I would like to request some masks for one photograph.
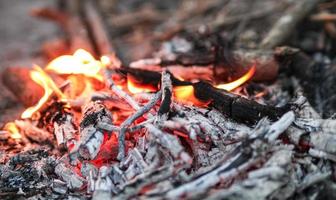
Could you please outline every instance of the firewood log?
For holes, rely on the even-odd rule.
[[[28,68],[10,67],[6,69],[5,69],[2,75],[2,79],[4,84],[15,96],[21,103],[27,107],[35,105],[43,95],[44,91],[42,87],[33,81],[30,77],[29,73],[30,69]]]

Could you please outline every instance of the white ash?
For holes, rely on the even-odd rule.
[[[85,184],[85,180],[74,171],[71,169],[69,165],[67,167],[67,164],[62,161],[59,161],[55,168],[55,172],[62,180],[66,182],[68,188],[71,189],[77,190],[82,188]]]

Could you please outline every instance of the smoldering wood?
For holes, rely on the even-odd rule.
[[[13,94],[21,103],[27,107],[35,105],[43,95],[44,91],[42,87],[33,81],[30,77],[30,69],[21,67],[9,67],[4,70],[2,74],[2,80],[4,84]]]
[[[232,77],[232,79],[236,79],[245,74],[253,65],[257,68],[252,80],[257,81],[269,81],[273,80],[278,76],[279,68],[279,63],[275,59],[272,51],[266,50],[249,50],[239,49],[232,52],[232,59],[234,59],[236,64],[232,68],[228,69],[214,66],[216,59],[213,52],[209,52],[198,55],[181,55],[174,60],[164,60],[164,58],[152,58],[135,61],[129,64],[132,69],[141,69],[155,71],[159,71],[168,70],[177,77],[181,77],[186,80],[199,79],[206,80],[210,78],[219,81],[223,81],[220,77]],[[197,59],[201,61],[197,63]]]
[[[81,121],[79,135],[80,133],[80,140],[76,143],[75,147],[71,151],[70,156],[72,163],[76,160],[78,156],[82,159],[90,160],[94,159],[97,155],[103,142],[104,136],[103,131],[98,128],[97,125],[99,122],[108,123],[112,123],[112,115],[100,101],[96,101],[88,104],[83,110],[82,120]]]
[[[145,126],[149,133],[155,137],[153,138],[156,138],[159,144],[168,150],[173,156],[174,157],[180,159],[184,162],[189,164],[193,161],[191,161],[191,157],[185,151],[183,147],[179,142],[175,136],[168,134],[164,133],[163,131],[151,124],[146,124]]]
[[[24,136],[35,142],[48,143],[52,143],[52,138],[49,132],[43,129],[37,127],[36,125],[32,124],[32,122],[24,120],[15,120],[15,125],[19,127],[20,131],[20,133],[26,135]]]
[[[196,98],[200,100],[205,102],[212,101],[211,107],[212,106],[217,109],[224,114],[236,120],[240,121],[244,121],[254,123],[262,118],[266,116],[274,120],[276,119],[290,109],[289,106],[281,107],[283,108],[264,105],[262,105],[252,100],[247,99],[218,89],[212,86],[211,84],[202,81],[197,83],[192,84],[194,88],[194,94]],[[180,81],[172,76],[172,82],[173,86],[178,85],[186,85],[191,84],[188,82]],[[153,72],[153,74],[151,83],[159,83],[160,77],[158,74]],[[126,73],[129,71],[135,76],[139,76],[139,80],[144,79],[140,76],[145,72],[141,70],[134,70],[138,73],[134,73],[126,69]],[[133,103],[133,101],[130,102]]]
[[[332,119],[304,119],[300,118],[295,121],[295,123],[296,125],[301,128],[309,132],[320,131],[324,133],[329,134],[335,135],[336,133],[335,129],[336,125],[336,120]]]
[[[176,198],[184,196],[192,197],[196,197],[198,195],[203,195],[208,192],[207,188],[211,187],[218,184],[219,182],[223,180],[227,181],[241,173],[246,170],[250,167],[257,164],[263,163],[266,158],[267,160],[266,152],[271,150],[271,143],[260,142],[262,137],[269,137],[269,135],[274,133],[274,131],[279,124],[282,124],[282,121],[287,120],[287,116],[285,114],[280,120],[270,126],[267,124],[260,124],[261,129],[254,129],[249,135],[249,139],[242,143],[223,158],[223,160],[216,165],[207,172],[193,180],[174,189],[173,189],[166,194],[168,198]],[[252,148],[262,148],[266,150],[262,155],[257,156],[251,153],[251,149],[244,151],[243,149],[247,148],[248,145]],[[280,128],[279,133],[285,129]],[[285,122],[284,127],[289,126]],[[256,133],[260,131],[261,134]]]
[[[170,111],[171,107],[173,93],[172,89],[173,90],[172,82],[170,76],[170,74],[164,71],[161,75],[161,91],[162,95],[161,99],[161,103],[160,107],[158,111],[158,121],[165,120],[168,118],[168,115]]]
[[[174,104],[173,107],[175,112],[179,113],[179,115],[184,116],[186,117],[173,117],[171,120],[177,123],[190,130],[189,135],[192,139],[196,140],[196,136],[201,138],[204,140],[210,139],[215,143],[223,136],[225,135],[223,131],[208,119],[206,116],[202,115],[196,107],[190,107],[186,106],[186,107],[176,104]]]
[[[58,101],[51,100],[51,103],[47,104],[48,105],[44,108],[40,110],[40,123],[46,127],[49,128],[50,132],[53,132],[56,138],[57,144],[67,148],[68,147],[74,143],[76,136],[76,135],[78,131],[74,121],[74,117],[70,110],[70,109],[66,103]]]
[[[150,111],[154,106],[161,98],[162,92],[160,91],[157,93],[156,93],[155,97],[152,99],[145,105],[138,110],[132,115],[125,120],[120,126],[120,131],[118,136],[119,146],[118,159],[121,160],[125,157],[125,135],[128,127],[137,119],[142,116],[146,113]]]
[[[204,82],[199,82],[194,84],[193,83],[194,91],[194,95],[200,100],[206,102],[211,101],[210,105],[218,110],[222,113],[238,121],[246,122],[250,123],[254,123],[259,120],[263,117],[268,117],[272,120],[276,120],[284,113],[289,110],[289,107],[276,107],[265,105],[260,104],[252,100],[247,99],[222,90],[217,89],[208,83]]]
[[[210,199],[219,199],[224,198],[231,199],[236,197],[243,198],[266,198],[274,195],[277,191],[281,190],[284,186],[290,180],[286,173],[292,173],[289,168],[291,161],[292,150],[284,148],[274,153],[270,159],[266,162],[264,166],[257,170],[248,173],[248,178],[241,182],[233,184],[229,189],[220,189],[210,196]],[[251,184],[251,187],[246,187],[245,183],[246,185]]]
[[[62,117],[63,118],[54,123],[54,134],[55,134],[58,145],[67,144],[71,144],[74,142],[75,138],[75,133],[77,133],[77,131],[74,126],[73,117],[72,115],[68,114]]]
[[[218,180],[218,173],[201,183],[200,188],[196,185],[182,190],[187,191],[186,197],[200,198],[204,195],[214,195],[210,198],[236,198],[240,197],[253,198],[295,198],[296,186],[297,182],[302,190],[319,185],[330,177],[329,160],[335,160],[332,149],[329,145],[333,146],[333,137],[329,134],[325,137],[317,138],[311,150],[303,153],[292,148],[280,153],[288,143],[278,136],[288,127],[287,132],[291,129],[297,134],[301,134],[302,127],[290,125],[294,119],[292,114],[287,114],[276,123],[272,124],[266,120],[262,120],[253,131],[245,124],[241,124],[235,121],[227,121],[232,116],[226,116],[212,107],[210,111],[198,108],[186,117],[180,116],[176,118],[169,116],[169,120],[175,123],[170,125],[173,132],[177,126],[175,122],[184,122],[178,125],[188,126],[188,132],[192,130],[201,134],[217,132],[226,136],[232,134],[236,140],[234,144],[226,143],[228,149],[232,148],[238,151],[234,154],[225,152],[217,141],[209,144],[208,149],[203,149],[208,157],[214,161],[209,161],[205,174],[188,164],[195,159],[186,159],[187,155],[180,152],[183,147],[186,152],[186,143],[177,144],[183,140],[178,139],[167,130],[163,130],[164,126],[152,127],[154,116],[141,125],[129,126],[127,130],[131,132],[131,129],[138,126],[147,131],[148,141],[142,140],[138,146],[130,150],[127,169],[114,164],[111,168],[102,168],[98,178],[96,173],[91,173],[89,194],[76,195],[65,193],[72,192],[67,185],[69,181],[53,181],[52,191],[62,198],[89,198],[92,194],[95,198],[110,197],[112,193],[119,199],[132,198],[160,198],[164,195],[170,194],[174,196],[177,186],[181,188],[206,174],[210,174],[226,164],[225,171],[220,171],[220,176],[226,180]],[[133,109],[140,108],[139,103],[130,96],[123,95],[122,91],[116,91],[123,97],[122,101],[133,105]],[[99,125],[106,126],[109,131],[120,131],[120,127],[103,122],[98,122],[94,129],[103,129]],[[185,119],[201,120],[200,127],[196,127],[193,123],[185,123]],[[61,175],[49,174],[51,180],[63,179]],[[305,116],[312,119],[313,114],[308,110],[307,114],[299,113],[300,117]],[[66,163],[66,165],[71,172],[71,176],[78,173]],[[302,181],[294,177],[307,175],[311,175]],[[321,173],[312,173],[310,168],[321,170]],[[22,191],[17,189],[12,194],[21,195]],[[193,176],[188,176],[193,169],[197,173]],[[177,161],[184,160],[184,168]],[[299,112],[305,108],[295,107]],[[220,183],[213,187],[209,187],[216,182]],[[216,154],[219,158],[219,163],[216,162]],[[237,159],[234,155],[243,155]],[[23,162],[26,158],[17,158]],[[0,163],[0,172],[4,168]],[[161,168],[161,161],[166,164]],[[174,102],[171,108],[174,112]],[[49,189],[42,186],[42,190]],[[27,192],[27,196],[34,195]],[[35,191],[40,192],[40,187]],[[312,155],[316,160],[312,161]],[[196,156],[191,153],[191,157]],[[230,179],[235,181],[230,183]],[[299,157],[303,155],[304,159]]]
[[[84,179],[75,172],[71,167],[71,166],[62,160],[59,160],[55,167],[55,174],[57,174],[61,179],[67,183],[67,186],[69,189],[78,190],[83,187],[85,183],[85,179]]]
[[[114,82],[111,77],[111,72],[107,70],[104,70],[104,75],[107,87],[110,89],[118,96],[131,106],[133,109],[137,110],[141,109],[140,108],[137,102],[135,102],[131,96],[119,88],[117,86]]]
[[[336,156],[334,154],[330,154],[320,150],[315,150],[317,149],[310,148],[308,152],[310,153],[308,154],[314,157],[320,158],[333,161],[334,162],[336,162]]]
[[[109,200],[107,199],[112,199],[112,191],[113,183],[109,175],[111,171],[111,168],[104,166],[102,166],[99,170],[98,178],[97,179],[94,186],[95,186],[94,191],[92,197],[93,200],[97,200],[104,199]]]

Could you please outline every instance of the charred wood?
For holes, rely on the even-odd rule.
[[[171,79],[169,73],[164,71],[161,75],[161,91],[162,95],[161,99],[161,103],[160,107],[158,111],[158,115],[159,121],[163,120],[167,120],[169,112],[170,112],[172,102],[173,88]]]
[[[199,79],[205,79],[203,80],[213,79],[219,81],[226,81],[221,77],[229,77],[232,79],[238,78],[248,71],[252,66],[256,66],[256,72],[252,79],[256,81],[272,81],[278,76],[279,64],[274,58],[272,51],[262,50],[249,51],[245,50],[236,50],[233,51],[230,59],[234,60],[234,64],[230,65],[230,68],[226,67],[216,66],[216,62],[225,62],[220,58],[216,58],[214,52],[204,52],[199,55],[195,54],[187,55],[182,54],[176,57],[175,60],[166,60],[163,58],[157,58],[138,60],[130,63],[130,67],[134,69],[145,69],[155,71],[167,70],[177,76],[186,79],[184,80]],[[225,49],[225,51],[230,51],[229,49]]]
[[[57,144],[63,146],[67,147],[72,144],[73,144],[76,137],[77,129],[74,122],[74,117],[73,115],[66,104],[62,102],[55,101],[51,103],[51,104],[41,111],[41,116],[40,122],[46,127],[50,127],[50,129],[54,134],[56,138],[57,142]]]
[[[215,88],[208,83],[204,82],[199,82],[194,84],[193,83],[194,91],[194,95],[200,100],[206,102],[211,101],[210,106],[215,108],[225,115],[230,117],[238,121],[246,122],[250,123],[254,123],[264,117],[268,117],[272,120],[276,120],[287,111],[289,110],[289,107],[276,107],[264,105],[258,103],[252,100],[247,99],[219,89]]]
[[[159,91],[151,101],[150,101],[145,105],[138,110],[132,115],[123,122],[120,126],[120,131],[118,137],[119,144],[119,148],[118,159],[121,160],[125,157],[125,135],[128,127],[137,119],[142,116],[146,113],[149,112],[160,99],[161,97],[161,91]]]

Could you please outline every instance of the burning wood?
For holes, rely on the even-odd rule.
[[[101,102],[97,102],[92,102],[86,106],[83,110],[83,116],[80,125],[80,139],[72,150],[70,154],[72,161],[78,157],[76,156],[81,156],[79,157],[86,160],[90,159],[90,160],[94,159],[97,155],[103,142],[104,136],[104,132],[95,126],[100,122],[105,123],[111,123],[112,119],[112,115],[110,113]]]
[[[279,77],[279,81],[288,81],[297,96],[291,100],[291,93],[276,89],[283,87],[282,83],[272,82],[273,89],[249,81],[273,80],[278,76],[280,65],[285,70],[295,73],[302,71],[302,61],[310,70],[315,64],[311,59],[295,49],[285,48],[278,49],[274,52],[270,50],[252,51],[230,51],[217,34],[204,34],[198,39],[207,38],[202,41],[171,41],[171,45],[181,45],[182,52],[162,48],[155,58],[131,62],[130,67],[123,67],[111,44],[95,4],[87,1],[80,6],[79,1],[63,1],[67,6],[67,14],[56,11],[42,9],[34,14],[55,19],[65,28],[69,41],[69,55],[62,55],[52,60],[43,68],[35,67],[29,72],[23,71],[23,82],[33,86],[37,101],[27,101],[28,88],[21,86],[13,86],[13,77],[8,77],[5,81],[12,91],[18,91],[17,98],[28,107],[22,114],[22,119],[9,122],[0,133],[0,197],[19,198],[76,198],[109,199],[197,199],[201,198],[220,199],[279,199],[296,198],[307,190],[321,192],[326,183],[330,183],[336,157],[335,119],[322,119],[303,95],[301,85],[306,74],[308,79],[314,78],[312,70],[304,73],[299,81]],[[282,27],[281,20],[264,40],[262,46],[271,47],[283,41],[285,34],[273,41],[277,31]],[[288,13],[297,17],[286,26],[292,27],[315,5],[315,1],[306,0],[307,8],[300,14]],[[188,45],[196,47],[188,51]],[[79,46],[85,49],[73,49]]]

